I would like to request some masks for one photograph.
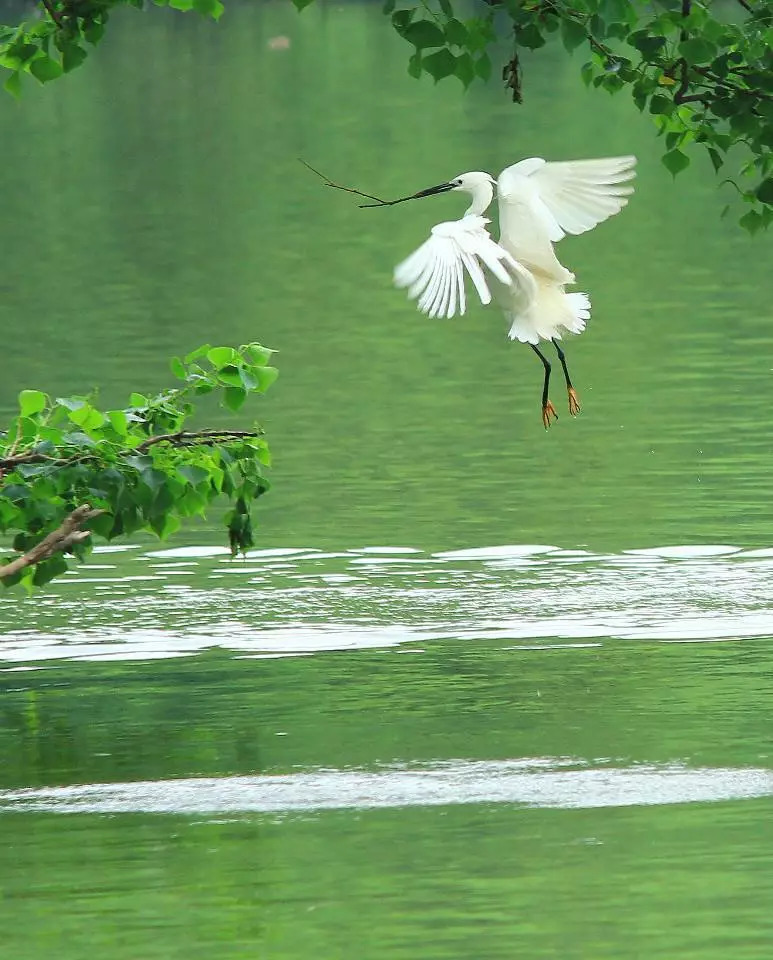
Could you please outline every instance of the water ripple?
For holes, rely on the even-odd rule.
[[[498,761],[452,761],[436,765],[406,766],[374,770],[350,769],[329,769],[283,775],[213,778],[199,778],[0,791],[0,811],[43,811],[57,813],[128,813],[183,814],[206,813],[312,811],[490,803],[553,808],[587,808],[677,804],[773,796],[773,770],[753,768],[690,768],[677,764],[584,768],[563,759],[539,759]]]
[[[12,664],[68,659],[87,660],[143,659],[192,655],[211,647],[225,648],[241,656],[306,655],[325,651],[382,648],[449,640],[502,642],[504,648],[540,650],[610,640],[687,642],[761,639],[773,636],[773,558],[767,550],[743,551],[731,545],[671,546],[609,555],[530,544],[454,550],[430,555],[408,547],[362,547],[338,553],[320,553],[309,548],[256,550],[234,561],[214,547],[181,547],[144,553],[107,551],[112,563],[82,566],[46,593],[20,603],[17,597],[0,600],[0,659]]]

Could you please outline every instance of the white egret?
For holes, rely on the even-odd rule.
[[[542,420],[546,429],[558,415],[548,396],[551,365],[538,346],[540,340],[550,340],[555,347],[565,376],[570,415],[580,413],[579,399],[570,378],[564,353],[558,342],[565,333],[580,334],[590,316],[590,301],[586,293],[564,291],[576,278],[557,259],[552,245],[568,234],[582,234],[621,210],[634,188],[626,183],[634,177],[635,156],[548,163],[540,158],[525,159],[506,168],[496,181],[486,172],[469,172],[390,204],[457,190],[471,195],[472,202],[460,220],[439,223],[432,228],[430,238],[394,270],[395,285],[408,289],[409,297],[418,300],[418,309],[431,317],[452,317],[466,311],[465,271],[469,276],[483,305],[491,303],[491,288],[509,323],[509,338],[529,344],[543,364]],[[484,214],[493,200],[495,184],[498,203],[500,234],[498,244],[489,235]]]

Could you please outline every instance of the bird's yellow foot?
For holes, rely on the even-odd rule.
[[[574,417],[578,415],[581,409],[578,395],[573,387],[568,387],[568,402],[570,415]]]
[[[556,420],[558,419],[558,415],[552,403],[548,400],[546,404],[542,408],[542,422],[546,430],[551,426],[551,417]]]

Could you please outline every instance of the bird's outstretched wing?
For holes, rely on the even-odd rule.
[[[539,158],[526,159],[506,168],[497,179],[497,190],[500,207],[508,221],[508,233],[543,232],[547,241],[556,242],[568,234],[582,234],[622,209],[634,188],[627,183],[635,176],[636,157],[630,156],[618,157],[564,162],[547,162]]]
[[[467,215],[459,220],[444,222],[433,227],[429,239],[394,269],[394,282],[398,287],[407,288],[409,297],[418,300],[418,308],[430,317],[452,317],[466,311],[465,272],[470,276],[482,303],[487,305],[492,299],[483,267],[487,268],[496,279],[506,286],[518,281],[524,270],[506,250],[493,241],[486,228],[487,219],[476,215]]]

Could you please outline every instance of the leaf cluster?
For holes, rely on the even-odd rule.
[[[23,75],[29,75],[42,84],[54,80],[76,68],[87,58],[88,50],[101,40],[111,13],[118,6],[131,6],[142,10],[145,0],[41,0],[39,7],[42,13],[41,19],[12,27],[0,26],[0,66],[9,72],[4,81],[5,90],[17,97],[21,94]],[[225,9],[221,0],[152,0],[156,5],[169,7],[182,11],[196,10],[203,15],[218,19]]]
[[[738,0],[734,5],[706,0],[489,0],[479,0],[480,16],[458,19],[451,0],[423,0],[415,4],[386,0],[383,9],[397,33],[414,47],[407,69],[414,78],[426,72],[436,81],[455,75],[466,87],[476,78],[489,79],[496,43],[505,35],[512,37],[513,51],[501,74],[514,100],[521,103],[524,95],[520,55],[559,40],[568,52],[581,51],[586,55],[579,68],[584,83],[614,93],[627,89],[639,110],[651,114],[665,143],[662,161],[674,176],[689,165],[692,145],[702,145],[716,171],[726,172],[729,157],[734,176],[728,176],[746,207],[739,223],[751,232],[768,225],[773,218],[773,4],[767,0]]]
[[[26,554],[78,506],[87,503],[102,512],[87,523],[92,534],[109,541],[145,528],[163,539],[178,530],[187,518],[202,516],[212,502],[223,496],[233,504],[225,519],[232,552],[244,551],[253,544],[250,504],[270,488],[263,469],[270,464],[270,450],[259,425],[247,430],[189,429],[198,399],[210,393],[231,410],[239,409],[250,394],[264,394],[279,374],[270,361],[273,351],[255,342],[237,348],[203,346],[182,359],[174,358],[169,366],[181,384],[152,396],[132,393],[125,408],[102,410],[95,395],[54,398],[38,390],[21,390],[18,414],[0,437],[0,531],[13,535],[13,549]],[[28,586],[40,586],[67,569],[67,560],[59,553],[1,581],[7,586],[21,581]],[[91,537],[73,549],[80,560],[91,547]]]

